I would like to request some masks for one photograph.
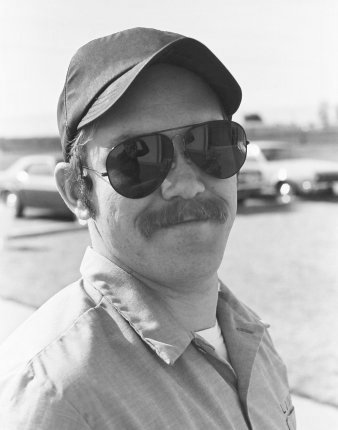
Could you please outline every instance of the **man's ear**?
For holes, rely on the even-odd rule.
[[[69,174],[70,164],[63,162],[61,162],[56,165],[54,173],[57,187],[60,194],[63,199],[68,207],[80,220],[87,221],[91,216],[91,212],[90,210],[81,199],[77,192],[78,187],[70,182],[69,178]]]

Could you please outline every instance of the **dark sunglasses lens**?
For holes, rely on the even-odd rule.
[[[190,130],[186,138],[186,152],[194,163],[202,170],[206,173],[216,178],[223,179],[231,177],[238,172],[244,163],[246,156],[247,149],[246,136],[242,127],[238,123],[223,121],[219,121],[197,126]]]
[[[166,136],[160,135],[149,135],[141,138],[131,139],[116,146],[108,155],[106,165],[109,180],[114,189],[120,194],[129,198],[141,198],[150,194],[158,188],[166,177],[171,165],[173,158],[173,147],[170,140]]]

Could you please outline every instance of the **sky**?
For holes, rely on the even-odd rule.
[[[326,112],[330,123],[338,123],[338,0],[172,0],[168,1],[158,0],[0,0],[0,137],[47,136],[57,135],[56,107],[71,57],[80,46],[95,38],[136,26],[150,27],[177,32],[198,39],[208,46],[222,61],[240,83],[243,93],[243,102],[234,119],[241,122],[246,114],[259,113],[266,124],[297,124],[304,127],[321,125],[319,111]]]

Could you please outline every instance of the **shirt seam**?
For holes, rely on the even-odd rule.
[[[32,368],[33,363],[37,357],[38,357],[49,347],[60,340],[70,329],[74,327],[77,322],[83,317],[91,311],[100,308],[103,297],[101,299],[96,305],[91,307],[84,312],[75,319],[72,324],[68,327],[56,338],[46,345],[29,360],[26,365],[26,369]],[[67,398],[63,397],[63,400],[71,406],[82,419],[85,423],[88,429],[92,430],[92,428],[82,414],[78,410]],[[45,376],[52,385],[56,392],[55,382],[50,378],[48,374]],[[35,374],[34,370],[32,374]]]
[[[94,310],[98,309],[101,305],[101,304],[103,297],[102,297],[100,301],[95,306],[91,307],[84,312],[75,319],[70,326],[69,326],[61,333],[54,339],[42,348],[27,362],[26,367],[27,368],[31,366],[36,358],[43,352],[48,348],[55,343],[57,343],[60,339],[66,335],[66,333],[74,327],[78,321],[91,311]]]

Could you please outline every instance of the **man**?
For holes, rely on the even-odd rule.
[[[97,430],[120,429],[261,429],[271,430],[295,428],[293,408],[291,403],[285,368],[272,344],[265,325],[218,280],[217,272],[236,213],[236,175],[245,160],[247,142],[243,128],[230,120],[242,100],[240,88],[230,73],[206,47],[195,40],[171,33],[151,29],[137,28],[93,41],[81,48],[72,59],[58,107],[58,120],[65,162],[56,167],[56,179],[61,195],[80,220],[87,221],[92,245],[86,252],[81,268],[82,279],[63,290],[48,302],[3,345],[4,357],[16,349],[17,355],[2,372],[1,389],[1,421],[7,429],[93,429]],[[125,148],[142,141],[149,151],[138,158],[139,173],[137,181],[121,156]]]

